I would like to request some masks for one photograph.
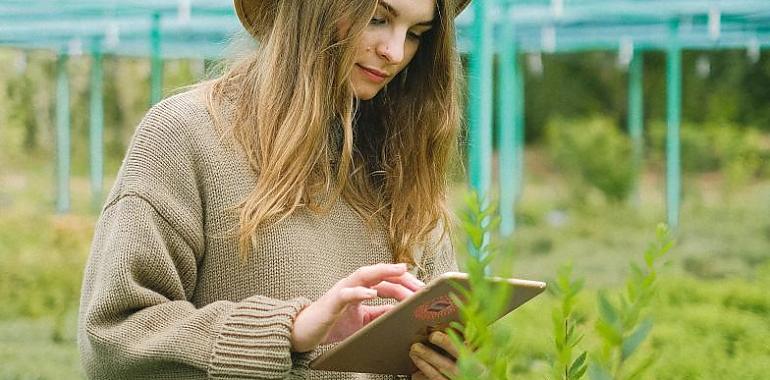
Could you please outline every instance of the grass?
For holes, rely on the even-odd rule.
[[[760,379],[770,372],[770,300],[766,290],[770,285],[770,181],[758,182],[726,195],[712,177],[694,177],[687,180],[680,228],[676,234],[678,244],[667,258],[671,262],[663,271],[654,308],[655,328],[641,350],[658,357],[647,379]],[[0,314],[0,379],[82,379],[75,339],[75,319],[82,273],[97,215],[90,208],[88,178],[76,177],[72,180],[73,213],[54,216],[53,168],[45,153],[23,161],[0,157],[0,260],[0,298],[5,302]],[[561,264],[572,261],[575,275],[586,279],[586,289],[577,300],[575,314],[581,330],[585,333],[584,348],[590,352],[599,346],[592,327],[596,317],[594,292],[599,289],[616,289],[626,278],[629,261],[639,261],[646,245],[654,239],[655,225],[664,219],[663,192],[659,176],[648,174],[642,183],[640,207],[608,203],[592,194],[582,206],[571,203],[567,186],[551,168],[537,166],[543,162],[534,150],[528,156],[527,188],[517,213],[519,224],[514,238],[502,242],[501,249],[516,256],[514,274],[524,278],[552,280]],[[514,368],[521,379],[543,379],[550,371],[551,327],[550,312],[556,300],[545,294],[502,321],[513,325],[518,354]]]
[[[65,325],[66,335],[56,342],[52,339],[57,329],[55,321],[49,318],[26,318],[5,320],[0,320],[0,362],[4,363],[0,368],[0,379],[6,380],[79,379],[85,378],[80,368],[74,332],[76,327],[75,312],[68,314]]]

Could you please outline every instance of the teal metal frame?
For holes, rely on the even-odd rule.
[[[667,54],[667,124],[666,147],[666,189],[667,221],[671,229],[676,230],[679,224],[679,217],[681,193],[680,135],[682,78],[681,71],[681,47],[679,39],[680,24],[677,20],[670,23],[670,39]]]
[[[525,72],[520,59],[514,61],[515,78],[514,89],[515,105],[516,105],[514,114],[515,122],[514,126],[515,134],[515,141],[516,161],[514,165],[516,182],[513,189],[515,196],[515,202],[518,202],[522,197],[525,178],[525,157],[524,153],[525,143]]]
[[[514,28],[506,28],[503,34],[504,40],[509,41],[500,48],[496,69],[498,81],[497,88],[497,125],[498,155],[499,200],[500,214],[500,232],[505,235],[512,234],[516,228],[515,209],[521,187],[522,147],[521,140],[523,128],[522,118],[523,110],[523,102],[521,91],[523,79],[518,61],[518,52]]]
[[[632,202],[635,206],[639,206],[640,202],[640,179],[642,172],[643,165],[644,147],[643,135],[644,125],[643,74],[644,57],[642,52],[634,52],[628,68],[628,132],[632,142],[632,165],[634,173],[634,181],[632,193]]]
[[[485,201],[489,201],[492,180],[491,171],[492,149],[492,138],[493,90],[492,86],[493,72],[493,24],[491,20],[489,1],[477,1],[472,4],[475,14],[475,18],[473,26],[474,48],[470,58],[469,93],[469,136],[468,140],[469,172],[470,185]]]
[[[150,104],[153,105],[157,103],[161,100],[162,96],[163,70],[163,65],[161,43],[162,43],[161,26],[161,15],[158,11],[152,14],[152,25],[150,37],[151,43],[151,50],[150,54],[151,58],[151,76],[150,80],[151,84],[151,89]]]

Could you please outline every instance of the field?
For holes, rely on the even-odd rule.
[[[680,227],[674,234],[676,245],[663,259],[666,263],[660,271],[657,294],[648,312],[654,323],[652,332],[638,354],[638,358],[654,357],[653,365],[642,378],[657,379],[764,379],[770,368],[770,295],[767,291],[770,277],[770,183],[756,183],[728,194],[716,176],[708,175],[688,179]],[[597,316],[597,289],[618,296],[628,276],[630,262],[642,263],[644,249],[655,240],[655,224],[664,220],[663,187],[657,176],[649,174],[644,179],[639,207],[596,203],[573,210],[566,207],[553,211],[559,197],[548,189],[565,188],[547,177],[528,188],[520,216],[525,222],[510,245],[517,254],[513,272],[523,278],[553,279],[557,268],[567,262],[573,263],[575,275],[586,279],[586,288],[578,299],[576,318],[580,323],[578,328],[585,337],[580,347],[592,354],[599,350],[600,338],[594,327]],[[551,296],[532,303],[506,321],[513,326],[515,339],[519,341],[521,359],[517,364],[518,378],[542,379],[550,374],[547,370],[553,358],[550,310],[556,304]]]

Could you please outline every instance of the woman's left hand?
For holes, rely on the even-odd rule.
[[[436,331],[430,334],[429,341],[444,350],[449,356],[434,350],[425,344],[417,343],[411,346],[409,355],[419,371],[412,375],[412,380],[445,380],[455,377],[457,373],[456,359],[459,355],[458,351],[447,334],[443,332]]]

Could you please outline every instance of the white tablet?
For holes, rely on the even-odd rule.
[[[411,345],[417,342],[427,342],[428,335],[433,331],[446,329],[451,322],[460,322],[459,310],[449,295],[456,292],[452,282],[468,288],[468,277],[466,273],[448,272],[436,278],[409,298],[396,305],[394,309],[378,318],[311,362],[310,368],[321,370],[383,374],[408,375],[417,371],[408,355]],[[495,319],[499,319],[544,291],[546,286],[544,282],[515,279],[488,278],[498,286],[507,286],[509,298],[507,303]]]

